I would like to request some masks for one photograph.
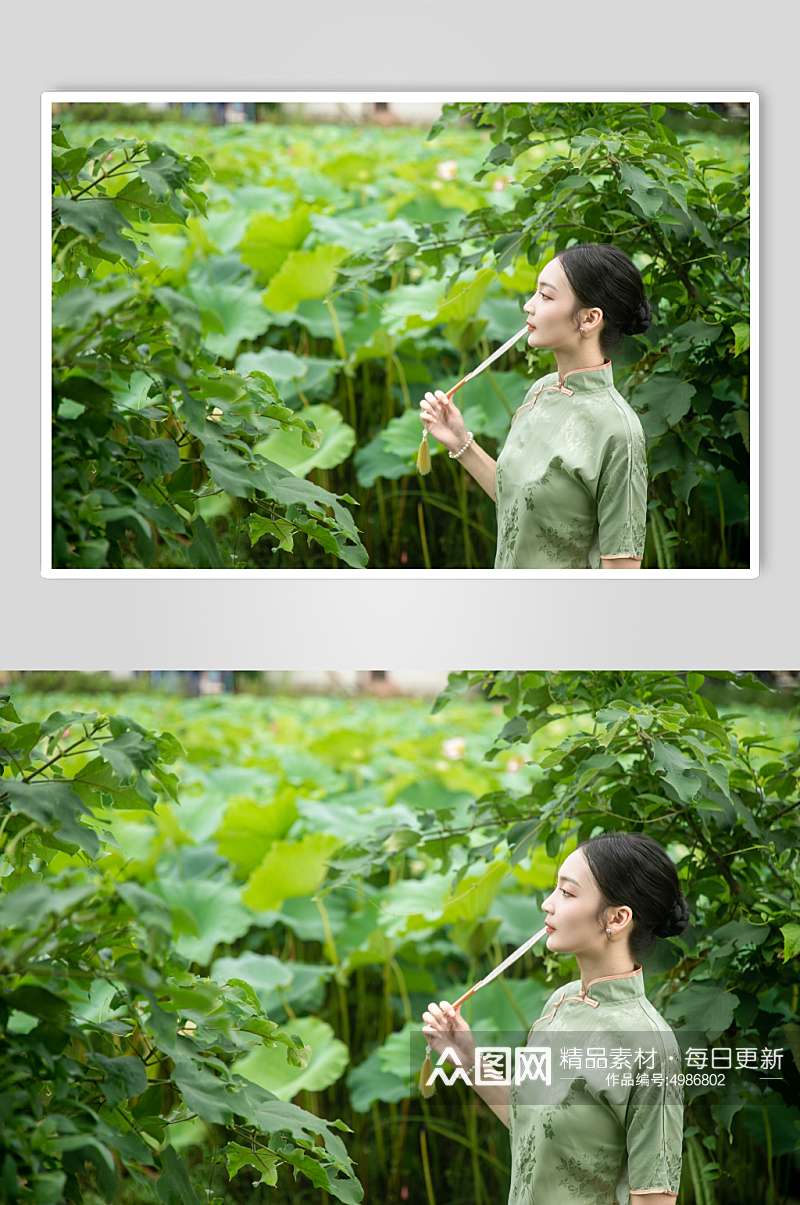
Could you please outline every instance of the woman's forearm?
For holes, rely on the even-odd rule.
[[[474,1090],[489,1107],[494,1112],[507,1128],[509,1128],[509,1085],[478,1085],[474,1083],[475,1076],[474,1069],[469,1077]]]
[[[473,440],[463,454],[458,459],[463,466],[491,498],[495,500],[495,478],[496,462],[481,448]]]

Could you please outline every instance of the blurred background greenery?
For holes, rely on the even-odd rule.
[[[429,1102],[417,1097],[412,1076],[420,1054],[420,1015],[430,999],[453,998],[535,929],[557,865],[576,840],[561,826],[509,860],[516,823],[581,779],[585,802],[629,780],[638,792],[651,781],[648,810],[674,815],[668,786],[628,752],[601,759],[609,783],[600,786],[580,763],[597,741],[599,697],[632,699],[641,726],[666,740],[686,710],[688,751],[701,715],[710,732],[731,731],[739,751],[729,764],[738,799],[749,801],[747,774],[777,798],[772,834],[785,875],[797,854],[778,840],[778,828],[790,824],[798,771],[797,674],[764,674],[743,685],[703,675],[527,675],[525,685],[548,710],[523,746],[502,739],[491,762],[483,758],[507,716],[528,705],[513,674],[460,694],[434,715],[430,701],[443,676],[391,674],[298,677],[243,673],[146,674],[137,677],[37,672],[2,675],[22,720],[72,712],[123,713],[147,732],[168,730],[179,740],[179,804],[162,791],[153,809],[95,808],[94,821],[106,832],[97,871],[105,882],[136,882],[166,903],[180,919],[171,941],[195,974],[250,982],[269,1016],[300,1036],[313,1052],[307,1068],[291,1067],[276,1050],[256,1050],[237,1062],[235,1069],[275,1094],[325,1118],[340,1117],[354,1130],[345,1140],[368,1200],[457,1205],[506,1199],[510,1174],[506,1131],[493,1115],[465,1092],[441,1092]],[[690,1102],[680,1205],[787,1204],[798,1197],[800,1112],[774,1092],[728,1117],[734,1144],[700,1095]],[[531,952],[469,1004],[473,1027],[513,1032],[534,1021],[553,986],[575,976],[573,962]],[[728,976],[745,1008],[735,1032],[747,1033],[745,984],[762,995],[768,1028],[798,1011],[790,969],[763,946],[734,953],[716,939],[716,978]],[[670,993],[678,965],[701,979],[708,956],[696,956],[727,913],[701,853],[694,873],[707,876],[689,895],[706,917],[684,950],[663,942],[647,969],[649,994]],[[247,1172],[227,1184],[220,1157],[225,1129],[199,1119],[171,1124],[168,1140],[215,1199],[252,1200]],[[782,886],[768,884],[770,853],[729,862],[743,886],[735,915],[754,913],[746,875],[765,882],[778,926]],[[283,1178],[264,1192],[275,1202],[320,1200],[320,1189]],[[54,883],[84,865],[84,855],[60,852],[38,868]],[[141,1179],[124,1183],[120,1201],[150,1200]],[[612,804],[621,827],[642,825],[626,813],[622,791]],[[688,861],[681,827],[671,822],[676,857]],[[75,775],[86,758],[74,754],[65,765]],[[739,826],[741,848],[753,847],[753,837]],[[718,758],[723,746],[706,746]]]
[[[73,147],[116,136],[149,139],[210,164],[208,218],[195,214],[185,223],[135,222],[151,248],[135,271],[142,281],[174,289],[201,311],[203,344],[221,368],[268,374],[285,403],[322,432],[321,446],[309,449],[298,430],[275,431],[254,449],[298,476],[359,503],[353,511],[373,568],[487,568],[493,565],[496,533],[494,504],[456,464],[435,453],[433,475],[423,479],[412,471],[421,431],[417,403],[426,389],[447,388],[523,324],[522,306],[535,287],[540,261],[556,237],[609,237],[638,211],[634,200],[603,198],[609,228],[584,235],[598,221],[591,187],[568,165],[578,152],[574,140],[592,118],[575,110],[574,123],[497,155],[496,134],[463,117],[425,140],[436,111],[400,116],[388,106],[364,105],[356,117],[334,106],[325,124],[314,112],[267,105],[116,106],[106,103],[61,105],[55,117]],[[727,217],[746,180],[749,130],[746,107],[728,106],[723,121],[668,110],[653,128],[653,162],[673,145],[700,167],[686,234],[679,202],[662,206],[654,237],[677,241],[677,254],[699,265],[685,298],[669,276],[660,289],[669,359],[655,343],[628,341],[615,360],[616,384],[624,392],[670,364],[684,385],[667,373],[641,391],[641,402],[665,409],[652,419],[650,522],[644,568],[736,567],[749,564],[749,489],[746,466],[746,354],[734,363],[720,339],[732,303],[742,321],[741,298],[715,311],[718,291],[746,289],[741,257],[746,226],[733,235],[708,230],[712,212]],[[336,566],[335,556],[299,535],[291,551],[264,537],[245,550],[248,499],[219,491],[197,501],[194,511],[212,530],[225,563],[241,567],[294,568]],[[521,344],[463,394],[464,419],[494,456],[532,379],[554,367],[550,353],[531,357]],[[558,221],[576,223],[574,232],[537,228],[531,247],[495,266],[480,266],[496,236],[476,233],[516,221],[527,202],[545,204],[553,196]],[[622,123],[625,151],[648,169],[638,117]],[[144,362],[128,381],[125,405],[141,405],[153,378]],[[123,263],[93,261],[91,281],[102,289],[131,270]],[[180,564],[180,542],[157,540],[154,568]],[[645,232],[629,248],[643,269],[658,251]],[[128,545],[123,566],[141,565],[140,550]],[[436,254],[420,251],[425,231]],[[671,341],[670,328],[681,324],[681,338]],[[466,214],[478,214],[470,228],[461,225]],[[695,413],[682,420],[693,394]]]

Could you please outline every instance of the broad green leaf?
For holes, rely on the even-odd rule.
[[[751,945],[761,945],[770,936],[770,925],[756,925],[747,921],[739,920],[730,922],[714,930],[715,941],[721,943],[729,943],[736,949],[741,949]]]
[[[307,357],[301,357],[290,351],[265,346],[257,352],[245,352],[237,358],[237,372],[248,373],[256,370],[264,372],[280,386],[292,381],[302,381],[308,373]]]
[[[382,325],[393,334],[399,335],[410,329],[434,324],[438,319],[439,308],[442,303],[444,291],[444,282],[433,279],[410,285],[402,285],[386,296],[383,305]]]
[[[364,1062],[351,1070],[347,1077],[347,1084],[351,1107],[358,1113],[367,1113],[374,1102],[379,1101],[390,1103],[399,1101],[410,1096],[408,1081],[382,1069],[378,1050],[374,1050]]]
[[[499,862],[485,869],[484,873],[465,875],[451,892],[450,900],[445,902],[445,906],[440,923],[450,923],[456,921],[479,921],[485,917],[510,868],[505,862]]]
[[[146,1068],[141,1059],[135,1056],[124,1056],[108,1058],[100,1054],[93,1054],[93,1059],[100,1067],[105,1075],[102,1087],[109,1108],[114,1110],[121,1101],[140,1096],[147,1089],[148,1083]]]
[[[723,327],[718,324],[713,324],[700,320],[690,320],[675,327],[671,333],[674,344],[686,344],[697,345],[707,341],[716,341],[722,333]]]
[[[311,833],[293,842],[286,841],[276,842],[270,848],[261,864],[250,877],[243,894],[243,899],[247,905],[257,911],[277,908],[285,899],[314,894],[324,881],[328,864],[333,854],[342,844],[340,839],[328,834]]]
[[[256,287],[239,284],[204,284],[197,281],[181,290],[201,311],[209,311],[218,320],[219,328],[206,334],[203,339],[207,347],[215,354],[229,360],[234,360],[241,341],[256,339],[268,329],[269,319],[262,304],[260,291]]]
[[[291,553],[294,546],[294,536],[295,528],[290,521],[279,518],[274,520],[258,515],[249,515],[247,524],[251,542],[253,545],[263,537],[271,540],[274,550],[281,549]]]
[[[695,390],[694,386],[671,374],[655,374],[638,387],[634,396],[635,407],[639,411],[643,427],[648,438],[653,438],[666,432],[668,428],[678,423],[690,410]]]
[[[684,1020],[686,1030],[704,1033],[712,1043],[732,1025],[734,1010],[739,1002],[739,996],[726,988],[724,983],[704,981],[691,981],[671,997],[665,1013],[668,1020]]]
[[[306,506],[311,513],[324,514],[324,508],[329,507],[333,510],[335,518],[344,531],[355,537],[357,533],[353,518],[349,511],[339,503],[338,496],[303,479],[297,478],[288,470],[274,464],[267,463],[260,466],[258,472],[254,477],[257,485],[270,497],[287,506],[297,503]],[[352,504],[354,499],[342,494],[343,499]]]
[[[226,956],[215,960],[210,969],[210,976],[220,983],[235,978],[240,978],[252,986],[265,1010],[271,994],[278,988],[289,988],[294,981],[295,971],[292,963],[283,962],[271,955],[264,955],[245,950],[237,957]]]
[[[219,851],[222,855],[238,865],[244,873],[249,873],[256,868],[272,843],[285,836],[298,815],[294,800],[294,790],[290,787],[285,787],[275,794],[274,802],[262,805],[252,800],[238,796],[230,800],[221,824],[215,834]]]
[[[396,454],[385,450],[382,433],[378,432],[368,444],[359,448],[353,458],[358,484],[367,488],[372,487],[378,478],[396,480],[410,472],[408,462]]]
[[[263,299],[263,305],[277,311],[294,310],[301,301],[327,297],[331,291],[336,278],[337,265],[348,255],[347,249],[333,245],[322,245],[310,251],[291,251],[286,259],[272,278]]]
[[[126,305],[132,297],[132,291],[124,289],[102,292],[89,285],[73,288],[55,298],[53,305],[53,329],[64,326],[73,327],[81,327],[88,323],[95,316],[107,316],[113,311]],[[60,392],[63,386],[59,385]]]
[[[117,1198],[120,1186],[112,1153],[108,1146],[89,1133],[73,1133],[51,1140],[53,1150],[61,1153],[63,1166],[67,1171],[85,1173],[87,1163],[93,1164],[97,1178],[97,1186],[101,1195],[108,1205]]]
[[[240,890],[231,883],[215,881],[204,882],[196,879],[184,880],[166,876],[150,884],[150,890],[174,909],[182,908],[192,917],[197,929],[197,936],[186,934],[177,938],[176,947],[182,955],[203,966],[209,965],[217,944],[233,942],[246,934],[252,922],[251,913],[242,905]]]
[[[59,839],[70,845],[84,849],[93,859],[99,853],[100,843],[96,833],[81,822],[80,817],[88,811],[79,795],[71,787],[69,783],[50,780],[28,783],[4,779],[0,784],[0,798],[5,794],[12,812],[20,812],[45,828],[52,826]]]
[[[141,794],[138,788],[139,779],[131,785],[123,784],[115,773],[109,761],[98,756],[85,765],[74,778],[73,787],[84,803],[91,807],[103,806],[106,800],[111,807],[137,811],[150,807],[157,797],[151,791],[152,799],[146,794]]]
[[[207,236],[214,245],[224,254],[232,252],[241,242],[245,234],[248,222],[248,217],[246,213],[234,208],[224,211],[214,210],[213,208],[204,227]]]
[[[417,455],[423,431],[419,410],[412,408],[405,410],[401,416],[391,419],[384,429],[380,436],[383,449],[386,453],[403,460],[410,468]],[[442,447],[433,437],[429,437],[428,443],[432,457]]]
[[[130,180],[115,196],[115,206],[124,217],[132,222],[149,221],[165,225],[174,224],[183,224],[183,220],[168,202],[168,191],[162,195],[157,195],[144,178]]]
[[[155,924],[167,933],[172,932],[172,917],[169,909],[163,900],[134,881],[131,880],[117,884],[117,894],[133,909],[140,921],[145,926]]]
[[[620,161],[619,168],[622,182],[621,189],[628,192],[642,214],[647,218],[653,218],[661,207],[664,199],[658,190],[658,181],[650,177],[634,164]]]
[[[255,445],[254,452],[288,469],[298,477],[305,477],[314,468],[331,469],[345,461],[355,445],[356,435],[352,427],[345,422],[340,412],[329,405],[318,404],[306,407],[303,411],[303,419],[314,424],[318,431],[322,432],[322,440],[318,448],[308,448],[301,443],[301,431],[296,428],[276,431]]]
[[[187,1165],[171,1145],[167,1145],[160,1155],[163,1165],[162,1173],[155,1184],[158,1198],[162,1205],[200,1205],[200,1200],[192,1185]]]
[[[690,803],[699,790],[701,782],[697,772],[700,768],[699,764],[685,755],[673,745],[666,745],[653,736],[652,740],[653,758],[651,765],[651,773],[664,772],[664,777],[683,802]]]
[[[737,409],[731,413],[741,434],[746,451],[750,453],[750,414],[749,410]]]
[[[165,308],[174,322],[179,326],[187,326],[199,333],[202,329],[202,321],[199,309],[192,301],[175,290],[167,286],[153,287],[153,294],[161,306]]]
[[[69,1010],[69,1003],[42,986],[31,984],[22,984],[21,986],[3,993],[3,997],[8,1005],[19,1011],[48,1021],[52,1021]]]
[[[56,196],[53,200],[53,210],[63,223],[98,243],[110,256],[123,258],[132,266],[136,266],[139,256],[137,247],[130,239],[122,237],[121,231],[134,229],[114,204],[104,200],[85,197],[78,201]]]
[[[257,270],[260,283],[265,283],[273,277],[292,251],[300,248],[311,230],[308,206],[302,205],[286,219],[279,220],[267,213],[254,213],[250,218],[244,235],[238,245],[242,261]]]
[[[316,1017],[292,1018],[287,1025],[292,1034],[296,1034],[306,1046],[312,1048],[307,1068],[292,1067],[287,1061],[285,1049],[280,1046],[270,1049],[259,1045],[233,1064],[233,1070],[271,1092],[280,1100],[288,1101],[295,1097],[300,1090],[321,1091],[337,1082],[346,1070],[349,1060],[349,1051],[345,1044],[335,1037],[332,1027],[326,1022]]]
[[[780,927],[785,941],[783,953],[783,958],[784,962],[800,954],[800,924],[791,923]]]
[[[469,319],[476,316],[490,286],[495,278],[494,269],[488,268],[477,272],[472,280],[459,279],[448,292],[440,304],[438,316],[440,321],[453,322]],[[525,324],[520,321],[520,327]]]
[[[735,337],[734,356],[738,356],[750,347],[750,327],[749,323],[735,323],[732,328]]]
[[[274,1154],[264,1146],[260,1146],[254,1150],[240,1145],[236,1143],[230,1142],[223,1149],[230,1180],[244,1167],[254,1168],[260,1177],[258,1184],[277,1185],[277,1168],[279,1161],[278,1156]]]
[[[230,1124],[234,1099],[227,1092],[223,1080],[202,1066],[191,1060],[183,1058],[176,1061],[172,1077],[178,1087],[187,1106],[205,1121],[224,1125]]]
[[[55,890],[47,881],[16,886],[12,891],[8,886],[0,898],[0,920],[3,926],[9,929],[16,928],[30,930],[37,928],[48,915],[63,916],[71,912],[93,892],[90,885],[77,885]],[[16,881],[16,873],[11,881]]]

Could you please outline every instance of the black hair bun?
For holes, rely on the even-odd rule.
[[[690,916],[688,904],[683,893],[679,892],[675,904],[662,923],[656,930],[656,935],[664,938],[680,935],[690,926]]]
[[[627,335],[634,335],[646,332],[652,324],[652,310],[648,299],[645,295],[641,304],[631,317],[625,327],[623,333]]]

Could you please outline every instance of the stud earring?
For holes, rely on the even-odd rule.
[[[609,934],[610,934],[610,928],[606,928],[606,933]]]
[[[584,331],[584,327],[581,326],[580,328],[580,332],[583,333]]]

